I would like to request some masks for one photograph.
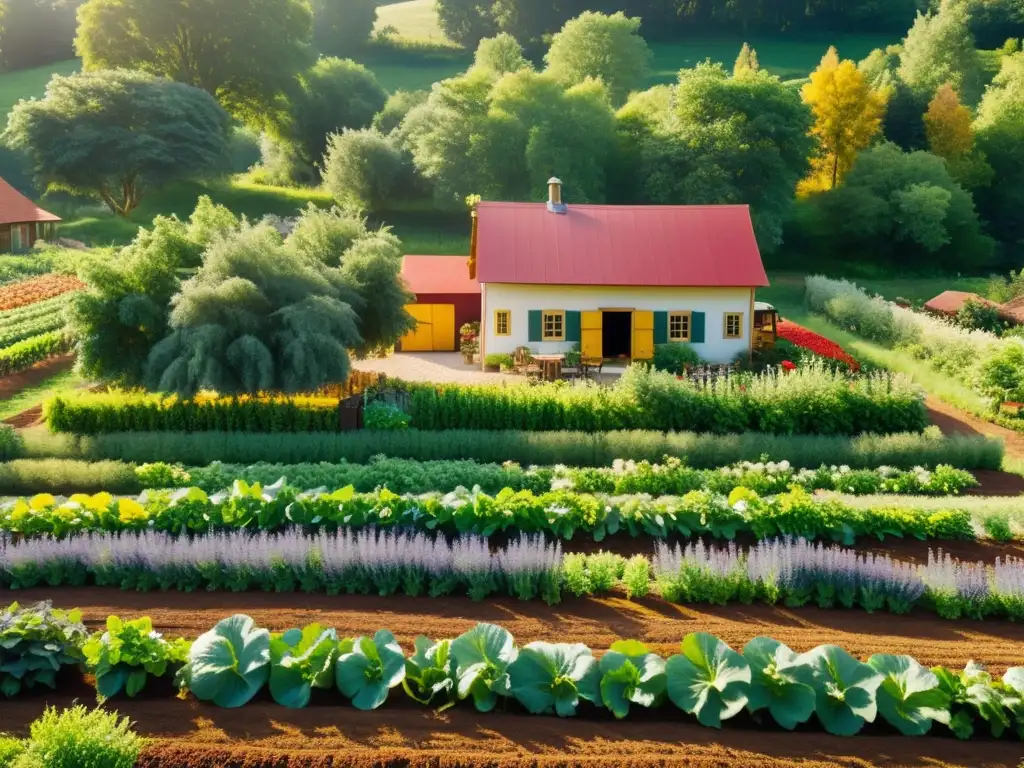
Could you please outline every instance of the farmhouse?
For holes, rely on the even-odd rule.
[[[416,297],[416,302],[405,306],[406,310],[417,320],[417,327],[401,339],[399,349],[406,352],[452,351],[457,348],[457,331],[463,324],[480,320],[481,305],[480,300],[481,291],[479,283],[468,275],[466,256],[428,256],[411,255],[403,257],[402,276],[407,287]]]
[[[481,354],[512,353],[522,345],[537,353],[565,353],[579,343],[583,358],[651,359],[656,343],[690,343],[703,361],[726,363],[752,348],[756,288],[768,285],[747,206],[646,206],[566,205],[562,200],[560,180],[550,179],[548,204],[483,202],[477,205],[469,269],[481,285]]]
[[[42,209],[7,183],[4,179],[0,178],[0,253],[18,253],[30,249],[37,240],[52,239],[56,224],[60,218]]]

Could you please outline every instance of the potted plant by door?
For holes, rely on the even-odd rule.
[[[480,326],[479,322],[465,323],[460,329],[460,352],[461,350],[465,364],[472,364],[476,355],[479,351],[479,334]]]

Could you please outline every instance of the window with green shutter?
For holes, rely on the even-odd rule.
[[[668,311],[654,311],[654,344],[664,344],[668,342]]]
[[[565,311],[565,340],[568,342],[581,342],[581,313],[578,311]]]

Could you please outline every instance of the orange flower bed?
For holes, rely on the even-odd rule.
[[[792,322],[780,319],[777,326],[778,337],[784,339],[797,346],[807,350],[817,355],[846,363],[853,372],[858,371],[860,367],[856,360],[842,349],[840,345],[810,330]]]
[[[47,274],[35,278],[0,287],[0,311],[10,310],[26,306],[58,296],[73,291],[85,289],[86,285],[75,277],[56,274]]]

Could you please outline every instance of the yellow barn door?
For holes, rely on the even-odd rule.
[[[586,358],[603,358],[603,317],[601,311],[582,311],[581,316],[581,357]]]
[[[432,305],[408,304],[404,308],[416,320],[417,324],[415,328],[407,333],[401,340],[401,349],[405,352],[412,352],[433,351],[433,316]]]
[[[648,360],[654,357],[654,311],[636,310],[633,313],[633,343],[632,358],[638,360]]]
[[[417,322],[416,328],[405,335],[401,341],[401,351],[409,352],[455,351],[455,305],[410,304],[404,307]]]
[[[433,305],[432,320],[432,351],[452,351],[456,350],[455,341],[455,305]]]

